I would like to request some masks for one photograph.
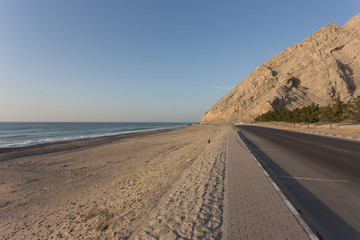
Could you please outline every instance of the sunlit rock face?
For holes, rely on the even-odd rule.
[[[259,66],[245,79],[226,95],[217,102],[201,119],[201,124],[232,124],[240,122],[249,122],[259,115],[272,109],[281,107],[289,110],[313,104],[326,105],[334,102],[337,97],[346,102],[360,95],[360,13],[352,18],[342,27],[334,24],[330,24],[322,28],[298,44],[293,45],[278,54],[264,64]]]

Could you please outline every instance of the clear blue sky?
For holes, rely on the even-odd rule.
[[[326,24],[333,23],[341,26],[350,18],[360,12],[360,0],[346,1],[319,0],[293,1],[289,0],[279,1],[166,0],[118,0],[114,1],[66,0],[51,1],[45,0],[0,0],[0,121],[198,121],[207,110],[258,66],[289,46],[299,42]]]

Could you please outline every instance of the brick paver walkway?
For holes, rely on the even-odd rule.
[[[294,210],[292,206],[279,191],[277,187],[264,172],[257,162],[248,150],[236,131],[231,131],[228,136],[226,158],[225,200],[224,231],[224,239],[232,240],[233,239],[275,239],[279,240],[286,239],[318,239],[311,233],[307,233],[308,228]]]

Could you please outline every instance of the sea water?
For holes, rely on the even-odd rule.
[[[73,122],[75,123],[67,122],[0,122],[0,148],[19,147],[45,143],[67,141],[80,139],[91,138],[136,132],[151,131],[149,130],[164,129],[178,127],[187,125],[189,123],[161,122],[92,122]]]

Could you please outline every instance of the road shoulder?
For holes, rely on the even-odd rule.
[[[231,131],[228,136],[226,161],[225,196],[224,239],[231,239],[317,239],[303,220],[291,204],[250,152],[240,138],[236,131]]]

